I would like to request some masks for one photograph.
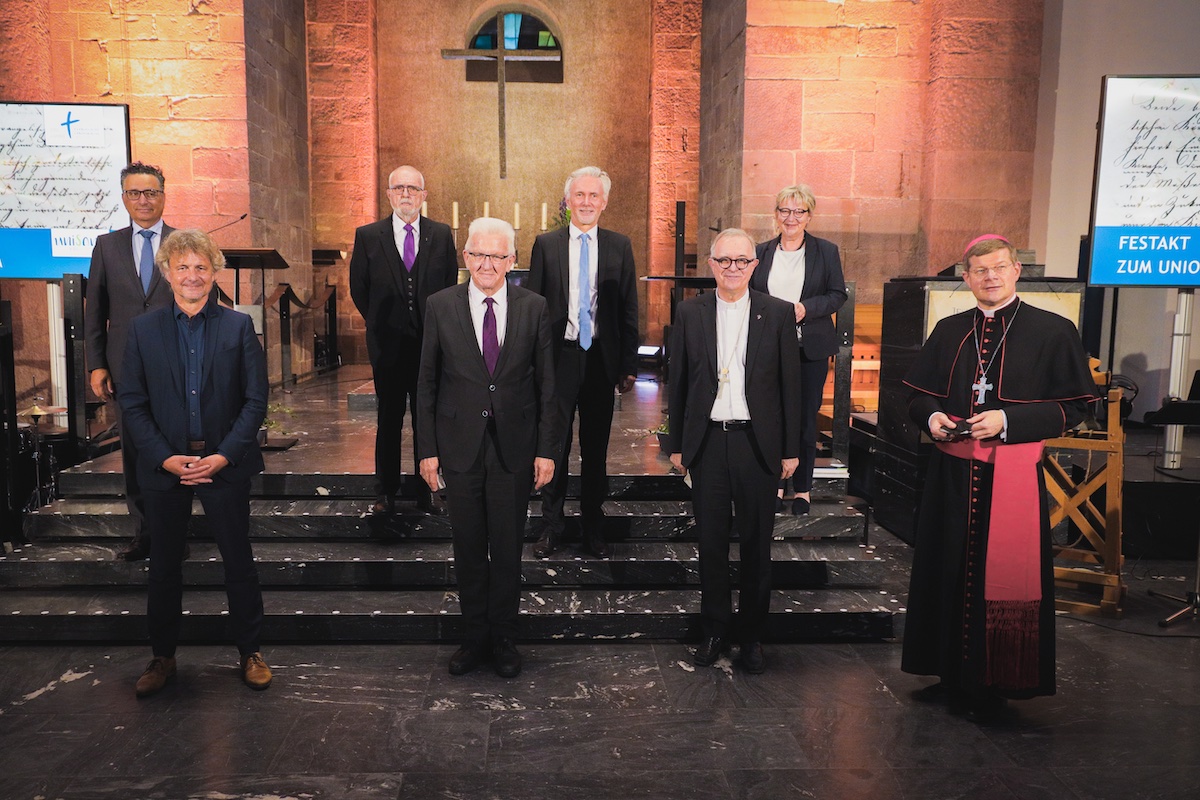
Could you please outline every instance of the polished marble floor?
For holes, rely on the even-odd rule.
[[[266,654],[276,674],[273,687],[258,694],[239,684],[232,651],[211,646],[180,649],[178,679],[157,696],[138,701],[132,687],[148,655],[144,648],[81,646],[0,647],[0,796],[7,799],[214,798],[373,800],[377,798],[824,798],[844,800],[1028,798],[1115,800],[1200,797],[1200,629],[1191,621],[1164,638],[1152,635],[1156,606],[1145,600],[1146,625],[1122,630],[1073,619],[1059,619],[1059,695],[1015,704],[1003,721],[982,726],[910,697],[927,681],[899,672],[896,643],[779,645],[768,648],[768,672],[750,677],[724,659],[712,668],[695,668],[679,643],[528,645],[523,674],[508,682],[485,670],[455,679],[445,671],[449,645],[274,646]]]

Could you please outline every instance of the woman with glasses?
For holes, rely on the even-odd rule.
[[[805,232],[817,201],[808,185],[799,184],[783,188],[776,196],[775,219],[780,235],[755,247],[759,263],[751,278],[750,287],[792,303],[795,310],[797,341],[801,357],[801,380],[800,413],[802,442],[799,465],[792,478],[795,495],[790,509],[794,515],[809,513],[817,437],[816,423],[831,357],[839,350],[832,316],[848,299],[837,245]],[[778,490],[777,513],[784,510],[785,482]]]

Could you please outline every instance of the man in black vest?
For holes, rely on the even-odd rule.
[[[427,194],[423,175],[412,166],[400,166],[389,175],[387,193],[394,213],[377,222],[357,228],[350,266],[350,288],[352,299],[366,323],[366,339],[378,404],[375,454],[376,500],[371,510],[375,513],[391,513],[400,484],[400,453],[405,406],[416,409],[416,390],[426,299],[434,293],[457,283],[458,265],[450,226],[419,215]],[[431,492],[423,482],[417,481],[418,507],[428,513],[436,513]],[[415,432],[417,424],[414,409],[412,423]]]

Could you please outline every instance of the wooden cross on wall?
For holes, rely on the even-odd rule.
[[[469,49],[442,49],[441,54],[444,59],[453,60],[475,60],[480,61],[495,60],[497,68],[499,157],[500,178],[505,179],[507,173],[506,150],[506,92],[505,67],[506,61],[557,61],[561,59],[560,52],[549,52],[545,50],[504,50],[504,12],[496,15],[496,30],[495,47],[490,49],[473,48]]]

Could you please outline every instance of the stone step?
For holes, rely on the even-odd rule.
[[[375,499],[375,483],[373,474],[355,473],[262,473],[252,479],[251,496],[264,497],[294,498],[331,497]],[[89,461],[63,471],[59,477],[59,495],[65,497],[117,498],[124,495],[124,482],[119,457],[109,456],[99,462]],[[636,474],[614,473],[609,476],[609,497],[615,500],[688,500],[691,493],[678,474],[667,474],[670,465],[664,462],[663,474]],[[824,466],[814,471],[814,494],[844,494],[846,472],[845,468]],[[401,478],[400,498],[416,499],[419,479],[411,474]],[[578,497],[580,488],[578,474],[568,476],[567,497]]]
[[[462,633],[456,593],[439,589],[422,591],[304,590],[264,589],[264,643],[299,641],[315,643],[345,642],[460,641]],[[700,639],[699,592],[694,589],[655,589],[617,590],[543,587],[523,592],[521,606],[522,640]],[[65,641],[146,642],[145,589],[84,589],[5,591],[5,612],[0,615],[0,642]],[[901,598],[884,590],[794,590],[773,591],[767,638],[772,641],[877,640],[892,638],[903,611]],[[224,592],[217,589],[192,589],[185,592],[181,644],[228,642]]]
[[[254,546],[263,587],[313,587],[379,589],[398,587],[453,586],[456,579],[450,542],[359,543],[302,541],[291,542],[263,541]],[[521,567],[526,586],[639,586],[643,587],[698,586],[698,549],[692,543],[637,543],[614,543],[610,559],[586,558],[569,546],[544,561],[533,556],[532,545],[526,545]],[[128,563],[114,558],[123,541],[108,540],[25,545],[0,558],[0,585],[6,598],[12,590],[64,587],[144,587],[148,562]],[[772,577],[775,588],[817,589],[877,587],[887,580],[887,561],[872,547],[846,542],[789,540],[772,542]],[[185,585],[197,587],[223,587],[224,573],[216,544],[195,540],[184,568]],[[730,550],[736,576],[737,547]]]
[[[251,486],[251,496],[270,497],[310,497],[325,496],[375,499],[375,480],[373,474],[353,473],[289,473],[264,473],[254,477]],[[118,459],[113,467],[96,466],[95,462],[87,462],[63,471],[59,477],[59,495],[74,497],[118,497],[124,494],[124,481]],[[685,499],[691,494],[678,475],[613,474],[609,476],[610,497],[616,499]],[[419,478],[406,474],[401,481],[400,498],[416,499]],[[568,497],[578,497],[579,477],[571,474],[568,480]]]
[[[433,517],[418,512],[409,504],[397,504],[397,514],[376,517],[368,512],[370,501],[332,498],[306,500],[251,499],[250,534],[254,540],[278,539],[445,540],[452,536],[448,517]],[[135,530],[124,501],[110,499],[67,499],[54,502],[25,517],[24,536],[34,542],[110,537],[129,539]],[[690,503],[683,501],[609,501],[605,503],[606,534],[611,541],[635,540],[695,540],[696,534]],[[867,516],[850,498],[815,499],[809,516],[776,515],[774,535],[777,539],[824,538],[866,541]],[[540,530],[541,502],[536,500],[530,502],[530,523],[525,534],[535,540]],[[196,502],[189,533],[200,538],[207,538],[203,509]],[[578,503],[569,500],[564,507],[569,517],[567,539],[577,538],[577,526],[572,524],[579,513]]]

